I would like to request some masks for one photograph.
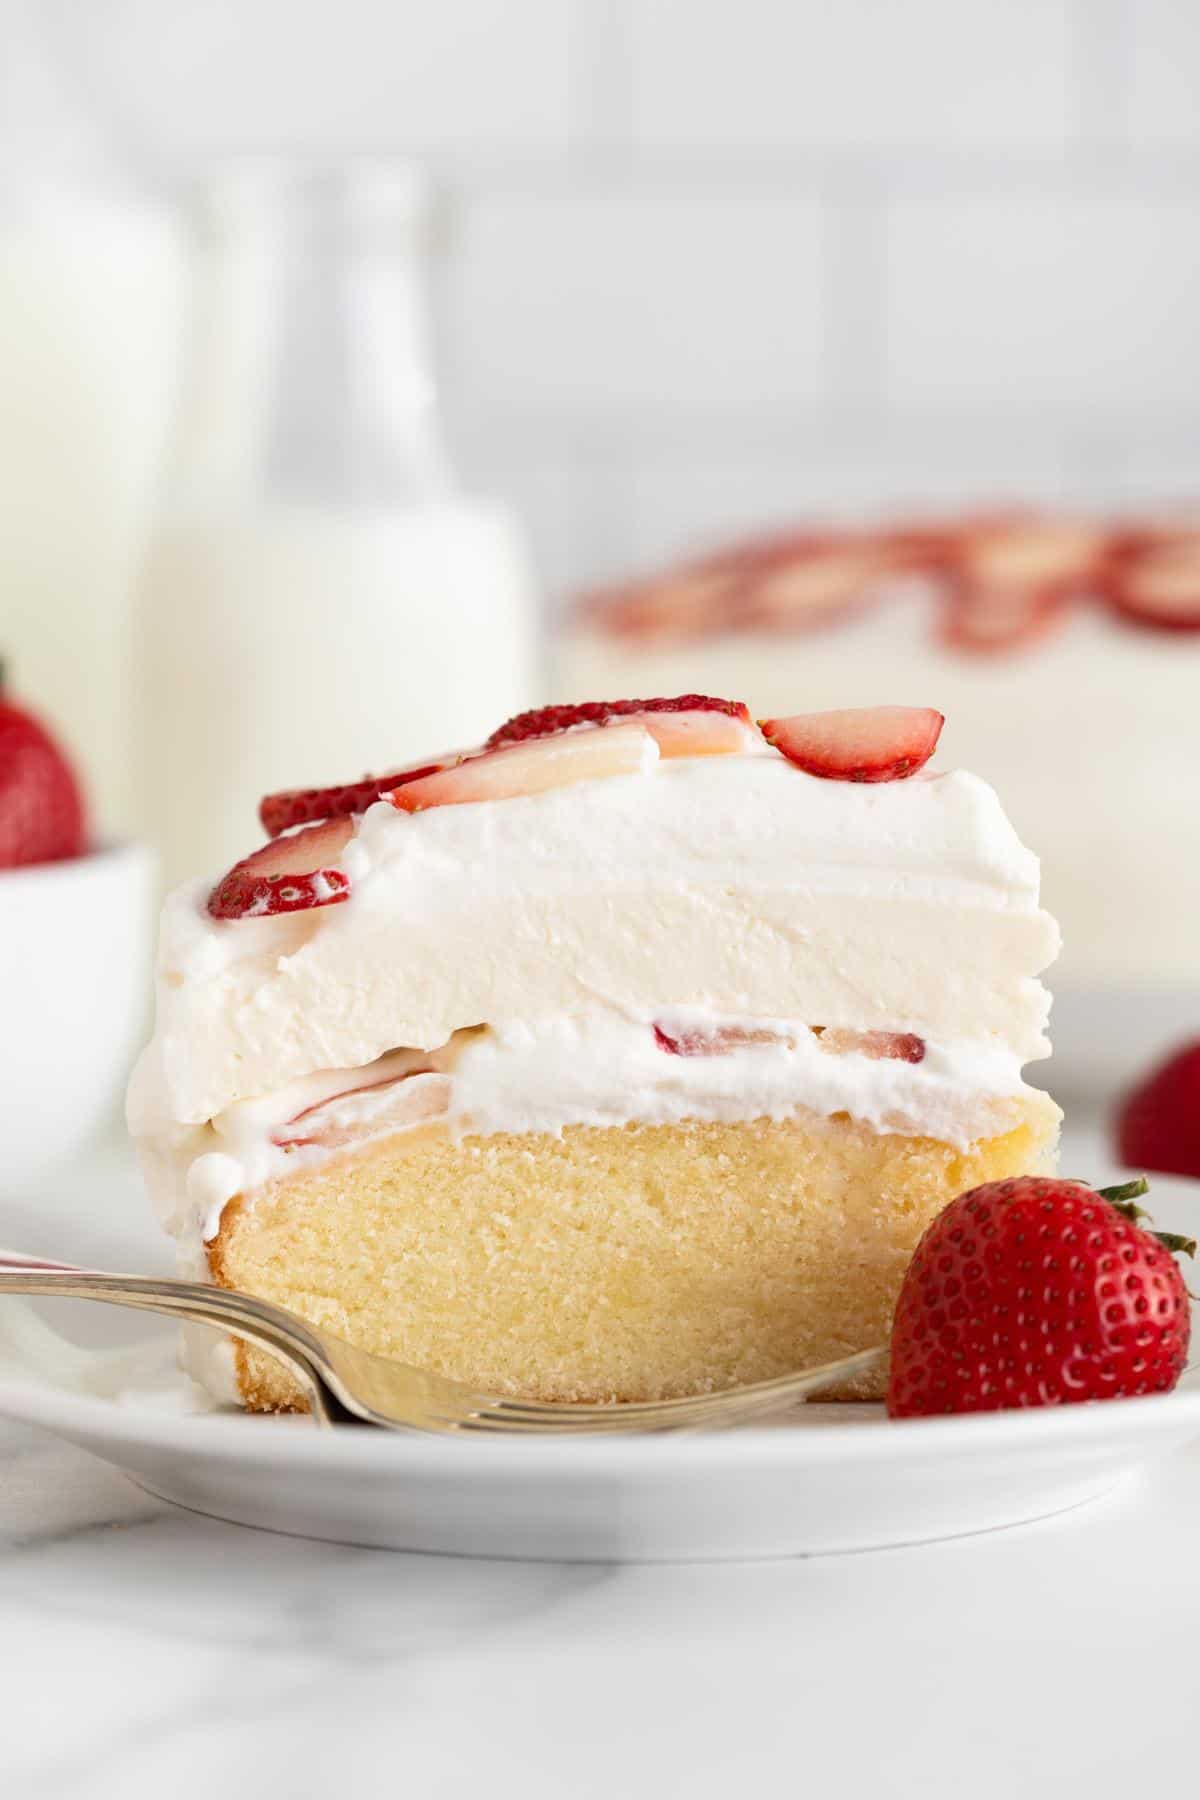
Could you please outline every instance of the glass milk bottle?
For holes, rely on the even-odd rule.
[[[217,184],[202,203],[196,242],[194,329],[174,475],[148,563],[139,626],[138,701],[147,834],[158,844],[169,884],[196,873],[214,875],[261,840],[255,808],[272,789],[345,782],[428,753],[477,742],[497,723],[535,698],[538,606],[523,537],[503,507],[458,493],[442,446],[424,319],[425,189],[411,169],[374,167],[327,174],[240,173]]]
[[[0,647],[14,691],[45,714],[70,748],[85,783],[98,834],[128,830],[132,810],[128,664],[135,590],[158,481],[172,384],[180,297],[180,248],[171,216],[133,182],[82,95],[72,91],[43,42],[44,19],[27,0],[0,0]]]

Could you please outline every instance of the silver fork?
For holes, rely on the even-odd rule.
[[[886,1352],[877,1347],[816,1367],[708,1395],[658,1401],[599,1404],[561,1404],[477,1391],[462,1383],[367,1352],[313,1326],[289,1310],[250,1295],[200,1283],[112,1274],[0,1251],[0,1293],[93,1300],[145,1310],[228,1331],[284,1360],[309,1391],[314,1418],[323,1426],[357,1423],[435,1433],[581,1434],[725,1427],[776,1411],[836,1382],[876,1369]]]

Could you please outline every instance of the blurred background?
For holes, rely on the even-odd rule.
[[[947,753],[993,780],[1047,867],[1047,899],[1066,925],[1064,1034],[1085,1062],[1116,1035],[1147,1046],[1195,1014],[1200,863],[1189,783],[1200,758],[1200,548],[1187,534],[1200,484],[1200,13],[1182,0],[736,0],[204,0],[0,0],[0,642],[10,689],[54,727],[83,774],[96,837],[141,835],[170,879],[220,869],[256,842],[255,802],[267,789],[343,779],[478,737],[516,707],[605,683],[725,689],[765,707],[911,700],[948,712]],[[902,606],[845,635],[731,615],[633,634],[573,611],[578,597],[776,531],[922,528],[929,571],[945,573],[943,529],[1014,506],[1085,528],[1085,544],[1041,543],[1030,578],[1006,566],[992,584],[1039,622],[981,659]],[[1166,525],[1185,560],[1124,608],[1103,605],[1109,549],[1150,518]],[[1153,997],[1147,1016],[1088,1011],[1097,992]],[[1065,583],[1093,603],[1087,616],[1058,617]]]
[[[235,152],[416,157],[435,179],[443,226],[432,281],[446,416],[464,480],[513,501],[528,522],[549,596],[651,562],[689,537],[857,500],[995,495],[1113,497],[1197,490],[1200,382],[1200,15],[1182,0],[864,0],[442,0],[435,8],[380,0],[89,0],[47,0],[33,8],[64,83],[135,177],[169,186],[202,175]]]

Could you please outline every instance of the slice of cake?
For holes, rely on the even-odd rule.
[[[964,772],[919,772],[938,739],[940,714],[904,707],[753,722],[743,705],[692,697],[551,709],[509,722],[480,750],[341,788],[270,796],[261,813],[272,840],[218,882],[184,886],[165,905],[158,969],[156,1031],[132,1081],[129,1112],[153,1195],[191,1273],[278,1301],[355,1344],[492,1389],[562,1400],[642,1399],[710,1390],[830,1359],[884,1339],[906,1262],[925,1224],[967,1186],[1051,1165],[1059,1110],[1022,1080],[1022,1064],[1046,1053],[1047,995],[1036,977],[1057,950],[1057,927],[1038,905],[1038,870],[985,783]],[[254,1409],[298,1407],[303,1397],[279,1363],[238,1345],[236,1391]]]

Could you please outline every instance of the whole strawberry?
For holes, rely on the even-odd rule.
[[[0,668],[0,869],[56,861],[79,855],[84,847],[84,811],[80,790],[69,763],[51,736],[31,714],[5,698]]]
[[[1131,1090],[1119,1108],[1116,1123],[1118,1154],[1127,1165],[1200,1178],[1200,1041],[1194,1041],[1176,1052]]]
[[[1167,1391],[1175,1385],[1186,1363],[1190,1331],[1188,1294],[1173,1252],[1195,1253],[1194,1242],[1142,1228],[1134,1198],[1147,1190],[1144,1179],[1098,1192],[1079,1182],[1053,1178],[1021,1177],[980,1186],[954,1200],[923,1234],[905,1277],[894,1316],[887,1409],[895,1417],[1062,1404]]]

